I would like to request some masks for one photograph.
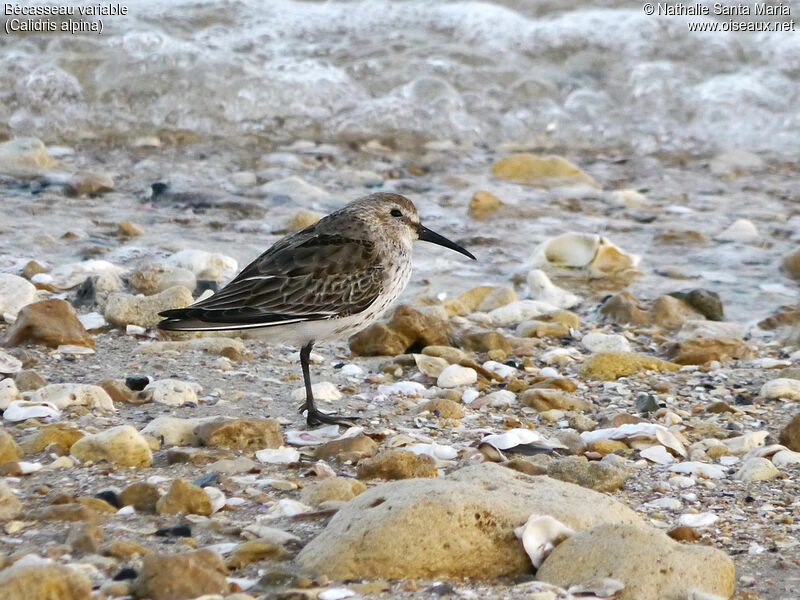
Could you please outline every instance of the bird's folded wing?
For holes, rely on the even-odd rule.
[[[276,244],[255,260],[224,288],[212,296],[187,308],[170,310],[160,313],[170,321],[163,323],[164,328],[181,328],[181,321],[191,321],[194,329],[203,324],[266,326],[293,322],[341,317],[361,312],[371,305],[381,292],[384,276],[382,267],[376,259],[374,243],[365,240],[345,238],[339,235],[321,235],[317,234]]]

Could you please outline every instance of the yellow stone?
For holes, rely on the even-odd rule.
[[[539,156],[528,153],[522,153],[509,156],[499,160],[492,165],[491,170],[492,175],[499,178],[529,185],[546,188],[582,184],[598,188],[600,187],[592,177],[570,162],[562,157],[553,155],[547,156]]]
[[[629,375],[642,370],[671,371],[678,370],[680,365],[649,356],[630,352],[604,352],[593,355],[586,360],[581,367],[581,375],[585,377],[594,377],[599,379],[610,380]]]
[[[478,220],[485,220],[498,211],[503,205],[502,201],[496,196],[490,192],[481,190],[476,192],[471,199],[468,211],[470,216]]]

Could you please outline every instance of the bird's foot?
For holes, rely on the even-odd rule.
[[[350,417],[333,414],[326,414],[321,412],[316,409],[309,410],[306,416],[307,424],[310,427],[320,426],[324,424],[331,424],[340,425],[345,427],[349,427],[359,420],[357,417]]]

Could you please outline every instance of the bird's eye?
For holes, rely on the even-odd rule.
[[[402,217],[402,213],[400,209],[395,208],[390,211],[391,216],[396,217]]]

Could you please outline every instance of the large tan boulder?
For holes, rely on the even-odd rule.
[[[299,565],[314,573],[324,574],[333,579],[371,577],[392,578],[415,577],[464,577],[487,578],[532,572],[531,562],[513,528],[523,525],[531,514],[551,515],[576,530],[606,522],[645,526],[641,520],[631,509],[603,494],[544,476],[529,476],[492,463],[486,463],[461,469],[442,479],[411,479],[379,485],[353,498],[333,518],[325,530],[308,544],[297,557]]]

